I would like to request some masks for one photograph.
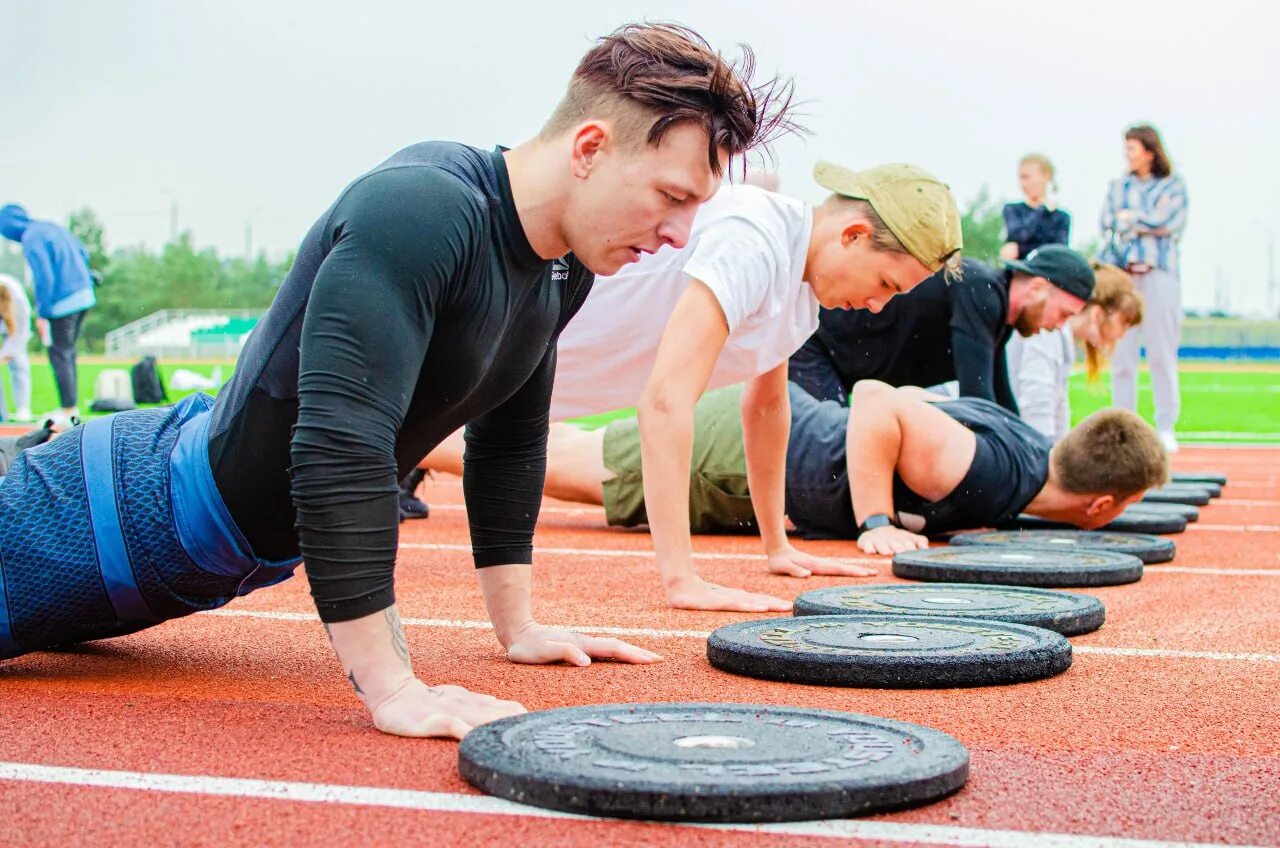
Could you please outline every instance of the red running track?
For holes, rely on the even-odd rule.
[[[926,724],[955,735],[972,750],[972,776],[964,791],[929,807],[853,821],[723,829],[571,818],[500,802],[475,793],[456,774],[455,743],[396,739],[375,733],[343,677],[313,614],[303,576],[242,599],[218,613],[195,616],[128,637],[0,664],[0,838],[11,845],[324,845],[335,843],[542,846],[987,845],[1130,846],[1178,843],[1280,845],[1280,450],[1189,448],[1176,457],[1179,470],[1219,469],[1232,478],[1221,500],[1203,509],[1200,525],[1177,537],[1179,556],[1133,585],[1095,590],[1109,608],[1104,629],[1073,640],[1076,663],[1064,676],[1023,685],[962,690],[896,691],[829,689],[750,680],[718,672],[705,663],[705,632],[741,616],[666,609],[645,534],[605,530],[600,511],[548,501],[537,539],[536,608],[540,621],[605,628],[666,655],[657,666],[526,667],[507,664],[488,629],[466,549],[466,527],[457,480],[442,478],[423,487],[433,518],[405,525],[396,584],[416,668],[424,680],[456,683],[521,700],[531,709],[610,701],[718,700],[846,709]],[[695,544],[705,576],[787,597],[840,579],[791,580],[765,574],[751,538],[699,537]],[[804,543],[807,550],[865,560],[851,543]],[[893,580],[885,562],[878,580]]]

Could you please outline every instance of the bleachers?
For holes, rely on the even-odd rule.
[[[257,310],[161,310],[106,334],[106,352],[108,356],[129,358],[150,355],[170,359],[235,358],[261,315]]]

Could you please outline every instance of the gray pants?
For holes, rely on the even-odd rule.
[[[16,411],[30,411],[31,401],[30,368],[29,354],[23,349],[9,361],[8,365],[15,397],[14,403]],[[3,383],[0,381],[0,420],[5,420],[7,413],[7,404]]]
[[[1125,334],[1117,345],[1112,361],[1112,404],[1120,408],[1137,410],[1137,374],[1140,348],[1144,342],[1152,380],[1156,426],[1161,433],[1173,433],[1179,416],[1180,401],[1177,358],[1182,322],[1182,311],[1180,281],[1175,274],[1162,270],[1153,270],[1147,273],[1134,275],[1135,286],[1144,297],[1144,317],[1141,325]]]

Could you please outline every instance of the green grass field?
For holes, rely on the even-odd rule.
[[[1186,442],[1280,443],[1280,366],[1250,365],[1226,365],[1219,363],[1188,363],[1181,371],[1182,411],[1178,429],[1179,438]],[[1073,375],[1070,386],[1073,423],[1110,404],[1109,375],[1105,374],[1096,386],[1089,386],[1082,371]],[[1149,375],[1143,370],[1139,384],[1139,411],[1148,421],[1152,421],[1153,407]],[[586,427],[602,426],[611,420],[631,414],[633,410],[621,410],[580,419]]]
[[[1231,365],[1192,362],[1182,369],[1182,414],[1178,430],[1180,439],[1187,442],[1280,442],[1280,365]],[[1083,373],[1076,373],[1071,380],[1072,418],[1077,421],[1110,403],[1109,381],[1106,374],[1096,388],[1086,385]],[[51,369],[43,358],[32,358],[33,412],[39,414],[56,409],[57,399]],[[82,357],[79,369],[80,409],[87,412],[96,376],[104,368],[128,368],[131,363],[110,362],[97,357]],[[201,362],[161,362],[161,369],[167,382],[175,370],[182,367],[208,377],[220,365],[224,379],[229,378],[234,368],[232,361],[205,361]],[[1150,421],[1152,413],[1149,376],[1144,371],[1140,378],[1139,411]],[[632,414],[629,409],[584,418],[578,422],[590,427],[602,426],[610,420]],[[10,410],[14,407],[7,369],[0,369]],[[176,401],[190,392],[170,391],[170,401]]]
[[[32,411],[37,416],[56,410],[59,404],[52,371],[45,358],[33,356],[31,361]],[[79,408],[83,416],[94,417],[88,410],[93,398],[93,387],[98,374],[105,368],[121,368],[127,371],[132,365],[131,361],[122,362],[105,360],[100,357],[81,356],[78,365]],[[215,367],[221,367],[223,380],[229,379],[234,369],[234,360],[183,362],[161,362],[161,371],[167,388],[171,375],[178,369],[185,369],[207,377],[211,376]],[[14,397],[8,367],[2,367],[0,373],[4,388],[6,404],[5,415],[10,421],[14,407]],[[170,402],[175,402],[193,392],[178,392],[168,389]]]

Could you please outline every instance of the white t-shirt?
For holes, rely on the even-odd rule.
[[[687,245],[679,250],[667,246],[610,276],[597,278],[585,303],[560,336],[550,417],[560,420],[631,406],[639,400],[653,365],[665,325],[692,278],[709,286],[723,310],[730,333],[709,381],[708,389],[749,380],[785,362],[817,329],[819,304],[803,275],[812,226],[813,210],[801,201],[752,186],[723,186],[712,200],[699,209]]]
[[[16,330],[13,335],[9,335],[3,321],[0,319],[0,335],[4,336],[3,344],[0,344],[0,357],[7,356],[14,358],[23,358],[31,335],[31,306],[26,291],[20,282],[7,274],[0,274],[0,284],[9,289],[12,298]]]
[[[1074,340],[1068,326],[1055,331],[1043,331],[1029,338],[1015,334],[1007,344],[1006,351],[1010,381],[1023,420],[1034,428],[1055,441],[1064,437],[1070,429],[1070,414],[1068,381],[1075,358]]]

